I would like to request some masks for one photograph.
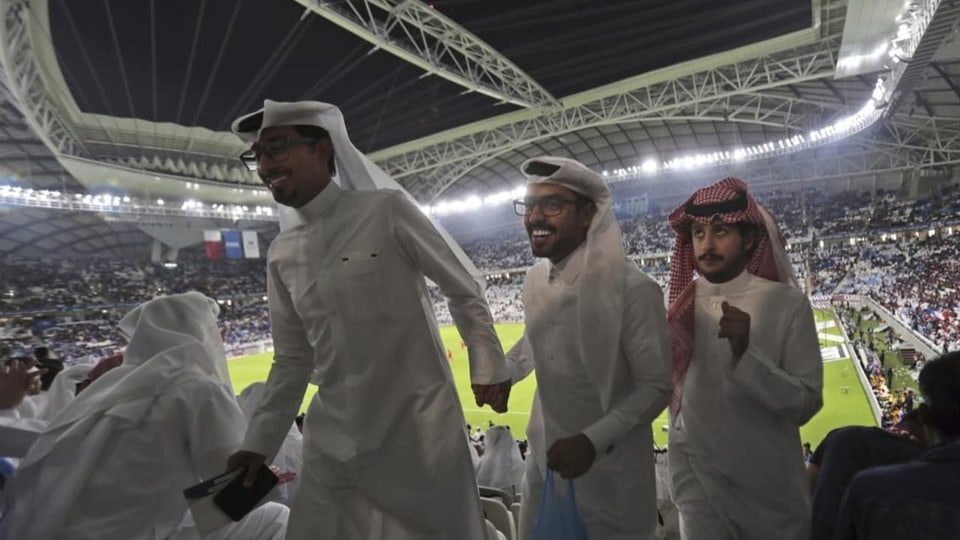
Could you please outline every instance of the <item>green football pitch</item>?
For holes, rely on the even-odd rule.
[[[824,407],[807,425],[801,427],[802,439],[815,447],[832,428],[848,425],[875,425],[866,396],[858,380],[853,360],[847,358],[824,363]],[[473,426],[487,426],[489,421],[510,426],[512,431],[517,434],[525,433],[536,384],[535,374],[513,387],[509,403],[509,411],[501,415],[487,408],[477,409],[470,390],[469,373],[466,351],[461,349],[461,340],[454,326],[441,329],[442,339],[453,356],[451,364],[467,422]],[[265,380],[272,360],[272,353],[262,353],[235,359],[228,362],[234,388],[237,393],[253,382]],[[499,324],[496,328],[505,349],[509,350],[522,336],[523,324]],[[667,425],[667,416],[665,411],[654,422],[654,437],[658,445],[666,444],[666,434],[662,427]],[[816,322],[821,323],[833,320],[833,310],[815,310]],[[306,407],[317,388],[311,385],[303,399],[302,410]],[[824,328],[821,332],[839,335],[839,328]]]

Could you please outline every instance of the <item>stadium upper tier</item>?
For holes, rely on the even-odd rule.
[[[42,261],[20,260],[0,261],[0,315],[75,311],[127,306],[132,306],[161,294],[170,294],[196,290],[215,298],[223,299],[265,294],[266,286],[263,260],[240,260],[220,261],[199,259],[174,265],[145,262],[118,261],[101,259],[75,260],[46,259]]]
[[[807,243],[834,238],[877,236],[881,233],[944,227],[960,223],[960,187],[952,186],[941,193],[929,197],[912,200],[892,191],[864,192],[847,192],[828,194],[814,190],[791,192],[769,192],[758,195],[758,200],[776,216],[787,239],[792,243]],[[463,243],[464,250],[479,267],[487,271],[526,267],[534,262],[525,233],[517,216],[514,226],[498,230],[493,234]],[[650,257],[668,253],[672,249],[674,236],[667,223],[666,216],[672,206],[650,214],[634,216],[620,216],[620,224],[629,256]]]
[[[119,343],[113,329],[116,318],[132,305],[160,294],[199,290],[224,301],[224,324],[233,343],[247,343],[269,338],[262,261],[197,261],[168,268],[157,264],[94,260],[86,261],[26,262],[0,261],[0,288],[4,313],[0,315],[0,340],[22,341],[31,337],[34,329],[55,343],[50,346],[64,357],[75,343],[104,343],[115,348]],[[940,234],[917,239],[914,235],[891,235],[873,242],[846,243],[822,249],[803,246],[791,252],[796,273],[811,294],[869,294],[908,325],[944,349],[960,349],[960,325],[956,315],[960,307],[960,297],[952,279],[960,270],[960,231],[952,235]],[[496,322],[522,322],[522,273],[508,275],[489,274],[487,296]],[[644,260],[641,268],[666,288],[669,274],[666,259]],[[449,313],[438,292],[434,290],[434,309],[441,324],[451,324]],[[34,321],[46,319],[47,323],[38,327]]]
[[[912,201],[890,192],[825,195],[815,191],[767,194],[762,201],[777,215],[793,244],[790,255],[801,283],[810,294],[854,293],[871,295],[904,321],[939,345],[952,349],[960,346],[960,329],[955,315],[960,301],[952,280],[960,266],[960,230],[954,231],[955,223],[960,229],[960,189],[953,188],[947,193]],[[115,338],[101,339],[104,332],[112,336],[110,316],[157,295],[197,290],[222,300],[246,298],[242,304],[255,304],[262,315],[249,317],[238,333],[263,339],[270,335],[265,313],[265,273],[263,260],[211,260],[196,258],[182,261],[177,265],[99,259],[77,260],[0,260],[0,318],[10,320],[54,315],[53,324],[92,318],[86,313],[95,312],[94,320],[106,320],[103,332],[88,324],[66,330],[63,339],[53,335],[55,341],[79,340],[86,342],[110,341]],[[504,276],[502,270],[528,266],[533,262],[526,236],[518,223],[507,232],[465,243],[467,254],[490,275],[488,296],[495,319],[500,322],[522,322],[521,275]],[[668,254],[674,238],[662,214],[622,217],[621,224],[630,255],[665,288],[668,282]],[[438,295],[434,306],[441,324],[449,324],[449,315]],[[11,336],[11,323],[0,324],[0,339]]]

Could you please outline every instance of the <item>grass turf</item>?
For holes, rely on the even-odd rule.
[[[864,339],[868,340],[872,339],[877,350],[883,354],[883,368],[892,367],[894,372],[893,382],[891,392],[895,393],[907,388],[912,389],[919,394],[919,384],[914,378],[914,373],[901,362],[898,352],[890,350],[888,340],[885,332],[874,334],[873,329],[884,324],[878,317],[866,320],[871,311],[864,309],[861,313],[861,319],[860,329]],[[856,317],[856,311],[850,310],[851,317]],[[855,335],[850,337],[855,340]]]
[[[802,440],[816,446],[832,428],[848,425],[875,425],[866,396],[858,381],[852,359],[843,359],[826,363],[824,367],[824,407],[807,425],[801,428]],[[461,349],[459,334],[454,327],[441,328],[441,336],[452,356],[451,365],[467,422],[473,426],[486,426],[489,421],[510,426],[512,431],[524,439],[536,384],[535,373],[513,388],[509,403],[509,412],[503,415],[498,414],[487,408],[477,409],[470,390],[469,375],[466,351]],[[231,360],[228,364],[235,391],[239,392],[253,382],[265,380],[272,360],[272,353],[262,353]],[[509,350],[522,336],[523,324],[500,324],[495,327],[505,349]],[[661,427],[667,425],[667,416],[665,411],[654,422],[654,437],[658,445],[666,444],[666,434]],[[818,322],[833,319],[831,310],[814,310]],[[317,389],[311,385],[303,399],[302,410],[304,410]]]

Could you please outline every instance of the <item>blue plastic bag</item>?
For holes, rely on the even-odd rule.
[[[574,481],[567,480],[565,495],[555,492],[553,471],[548,471],[546,477],[538,513],[534,522],[533,535],[533,540],[589,540],[585,525],[578,512],[575,498]]]

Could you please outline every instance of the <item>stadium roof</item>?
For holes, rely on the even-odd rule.
[[[197,199],[247,205],[269,203],[257,180],[234,160],[243,144],[223,130],[235,115],[259,106],[262,99],[319,99],[341,105],[354,142],[426,204],[513,188],[520,180],[515,171],[523,160],[539,153],[570,155],[593,167],[643,184],[694,182],[732,170],[755,184],[957,163],[960,128],[960,52],[954,31],[960,7],[937,1],[906,3],[901,0],[733,0],[619,1],[561,0],[511,1],[289,0],[200,0],[65,2],[3,0],[0,36],[2,103],[0,107],[0,167],[22,187],[98,194],[105,191],[149,199]],[[22,254],[44,234],[41,229],[10,244],[0,243],[0,253]],[[11,239],[27,220],[8,218],[25,208],[0,212],[0,234]],[[141,230],[134,219],[120,225],[99,217],[104,238],[116,227]],[[708,154],[704,167],[667,166],[694,160],[693,154]],[[72,212],[45,210],[64,217],[56,232],[70,229]],[[906,37],[890,40],[907,21]],[[896,64],[900,48],[914,55]]]
[[[235,116],[260,107],[264,99],[285,100],[317,99],[340,105],[353,139],[362,151],[373,151],[521,108],[478,92],[465,93],[463,87],[438,76],[424,76],[424,70],[372,44],[304,6],[308,1],[169,0],[144,2],[114,1],[100,2],[55,2],[50,5],[50,25],[55,51],[70,90],[83,112],[226,130]],[[537,99],[546,105],[562,97],[633,76],[811,27],[811,5],[793,0],[735,0],[719,3],[713,0],[624,0],[597,2],[593,0],[477,1],[435,0],[434,10],[470,32],[538,83]],[[364,8],[361,2],[328,2],[336,9]],[[395,25],[391,36],[403,38],[403,27]],[[369,2],[370,7],[398,2]]]

